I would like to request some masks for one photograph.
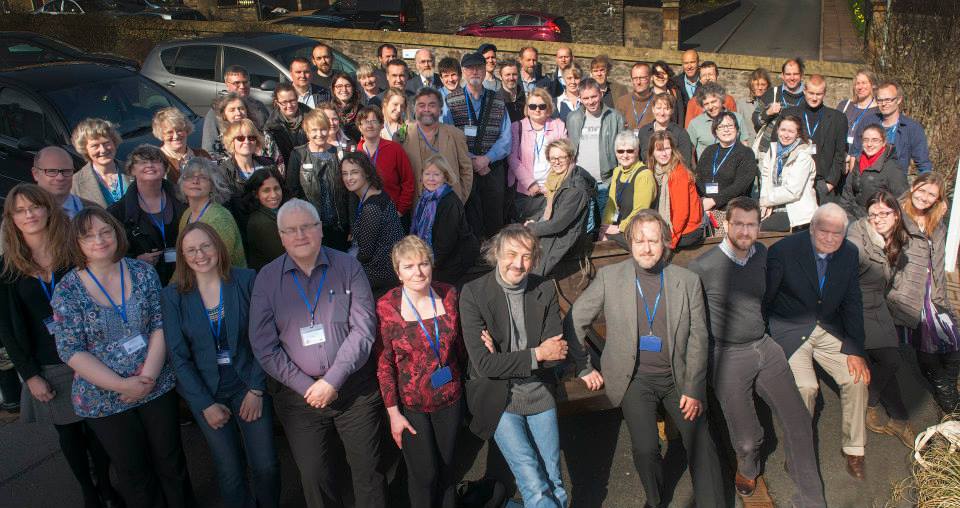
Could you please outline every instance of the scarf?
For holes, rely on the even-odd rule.
[[[872,156],[868,156],[865,152],[861,152],[859,160],[859,172],[861,175],[867,169],[873,166],[881,157],[884,153],[886,148],[885,144],[877,153]]]
[[[773,180],[775,186],[779,186],[781,181],[781,176],[784,164],[791,153],[799,144],[800,140],[798,139],[789,145],[785,146],[781,145],[778,141],[776,144],[777,149],[776,152],[776,173]]]
[[[655,179],[658,185],[658,202],[657,211],[670,227],[672,231],[671,209],[671,205],[669,187],[669,175],[674,170],[681,169],[678,163],[672,171],[662,167],[658,164],[654,163],[654,173]]]
[[[545,183],[545,187],[547,199],[545,208],[541,221],[548,221],[552,217],[554,200],[557,193],[572,171],[573,166],[571,163],[563,173],[557,173],[551,169],[548,175]]]
[[[421,195],[416,207],[413,221],[411,227],[410,233],[419,237],[432,247],[432,230],[436,217],[437,206],[440,200],[453,189],[446,182],[434,191],[429,192],[425,192]]]
[[[301,128],[303,118],[303,114],[298,110],[298,111],[294,119],[290,121],[282,114],[278,115],[281,123],[285,128],[289,132],[295,132]]]

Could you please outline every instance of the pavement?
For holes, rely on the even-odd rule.
[[[572,508],[638,507],[643,503],[643,492],[632,462],[629,436],[618,409],[564,416],[560,420],[564,480],[569,490]],[[50,426],[0,422],[0,506],[7,508],[70,508],[82,506],[79,489],[59,449],[55,432]],[[815,437],[828,504],[832,508],[862,508],[882,504],[889,499],[892,484],[909,476],[911,452],[893,437],[869,434],[867,450],[867,480],[859,483],[848,476],[840,452],[840,407],[836,387],[825,381],[816,420],[817,430]],[[188,425],[182,432],[192,482],[201,507],[220,508],[213,461],[196,425]],[[509,484],[511,477],[495,447],[489,447],[464,431],[461,436],[456,471],[458,478],[474,479],[489,475]],[[908,403],[914,428],[919,431],[936,422],[937,414],[931,398],[925,389],[911,350],[904,349],[910,367],[898,374],[905,399]],[[769,452],[765,477],[770,494],[779,506],[788,506],[794,487],[783,470],[784,451],[774,436],[779,433],[763,404],[759,403],[761,413],[766,415],[768,432],[766,448]],[[664,443],[665,467],[672,507],[693,507],[692,491],[681,442]],[[283,480],[282,507],[304,507],[295,465],[282,435],[278,441]],[[390,507],[403,507],[403,486],[396,482],[390,496]],[[725,466],[728,487],[727,506],[743,506],[742,501],[734,499],[731,469]]]

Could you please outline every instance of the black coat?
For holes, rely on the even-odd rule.
[[[841,204],[853,220],[867,216],[866,201],[876,192],[884,190],[889,191],[896,199],[908,189],[906,175],[899,166],[893,145],[888,145],[878,161],[861,173],[860,168],[860,157],[856,157],[853,170],[848,174],[844,183],[841,198]]]
[[[817,325],[836,337],[842,342],[841,353],[863,356],[865,338],[862,297],[858,278],[859,252],[856,246],[846,240],[828,262],[822,297],[819,293],[819,281],[810,231],[802,231],[785,238],[770,246],[768,253],[766,294],[764,300],[771,336],[781,345],[788,360],[806,339]]]
[[[542,275],[549,275],[566,254],[586,240],[587,232],[587,222],[590,212],[590,206],[596,195],[596,183],[592,176],[579,166],[575,166],[571,173],[558,189],[554,198],[552,215],[548,221],[537,220],[528,226],[539,238],[542,251],[542,259],[533,272]]]
[[[188,207],[177,199],[173,184],[166,180],[162,181],[162,190],[165,195],[166,207],[172,207],[171,221],[164,226],[164,234],[155,226],[149,214],[143,211],[140,205],[136,182],[132,183],[129,189],[120,200],[109,207],[107,211],[123,225],[129,245],[127,256],[133,258],[142,254],[155,252],[170,248],[175,248],[179,230],[179,224],[181,216]],[[166,285],[172,276],[176,264],[164,262],[162,255],[154,267],[158,274],[161,285]]]
[[[847,150],[846,137],[848,125],[847,117],[838,110],[822,105],[814,111],[805,101],[799,106],[786,109],[781,116],[794,115],[800,118],[803,129],[815,144],[816,152],[813,156],[816,166],[815,186],[818,198],[821,203],[834,200],[840,191],[839,186],[845,167]],[[815,135],[810,135],[804,115],[805,114],[810,126],[815,130]],[[834,186],[833,191],[827,191],[826,186],[827,182]],[[822,117],[817,119],[822,111]]]
[[[307,138],[301,123],[296,129],[289,129],[280,112],[275,107],[266,122],[264,128],[271,136],[276,143],[284,162],[289,164],[291,151],[296,147],[307,143]],[[298,102],[299,113],[301,117],[312,110],[307,105]]]
[[[475,236],[465,218],[464,206],[457,195],[452,191],[444,195],[437,204],[436,215],[432,230],[432,246],[434,254],[434,279],[452,284],[456,284],[475,263],[479,254],[480,246],[478,238]]]

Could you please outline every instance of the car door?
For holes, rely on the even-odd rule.
[[[66,141],[63,132],[55,128],[56,118],[34,97],[21,90],[0,84],[0,203],[14,185],[24,182],[33,182],[31,171],[34,155],[39,148],[48,145],[64,145]]]
[[[491,20],[491,25],[483,30],[483,35],[493,37],[500,37],[509,38],[510,31],[515,23],[516,18],[516,14],[505,14],[503,15],[497,16]]]
[[[515,26],[511,28],[508,36],[506,37],[517,39],[533,39],[539,28],[542,22],[538,16],[527,14],[519,14]]]
[[[205,114],[217,96],[218,86],[222,88],[222,83],[218,82],[216,70],[219,46],[215,44],[189,44],[181,46],[174,46],[161,51],[160,58],[162,65],[167,72],[166,76],[150,76],[172,93],[188,104],[192,109],[200,114]]]
[[[275,85],[283,80],[283,73],[278,67],[262,56],[245,49],[229,46],[223,46],[223,65],[225,69],[231,65],[240,65],[248,71],[252,96],[270,108],[272,107],[272,96]]]

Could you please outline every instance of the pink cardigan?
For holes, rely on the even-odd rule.
[[[534,153],[536,138],[536,134],[531,125],[529,119],[525,118],[512,124],[511,128],[512,138],[511,152],[508,158],[508,186],[515,186],[518,192],[529,195],[529,187],[535,182],[534,175]],[[567,138],[567,132],[563,121],[557,118],[550,118],[545,124],[545,130],[544,151],[549,143],[557,139]]]

